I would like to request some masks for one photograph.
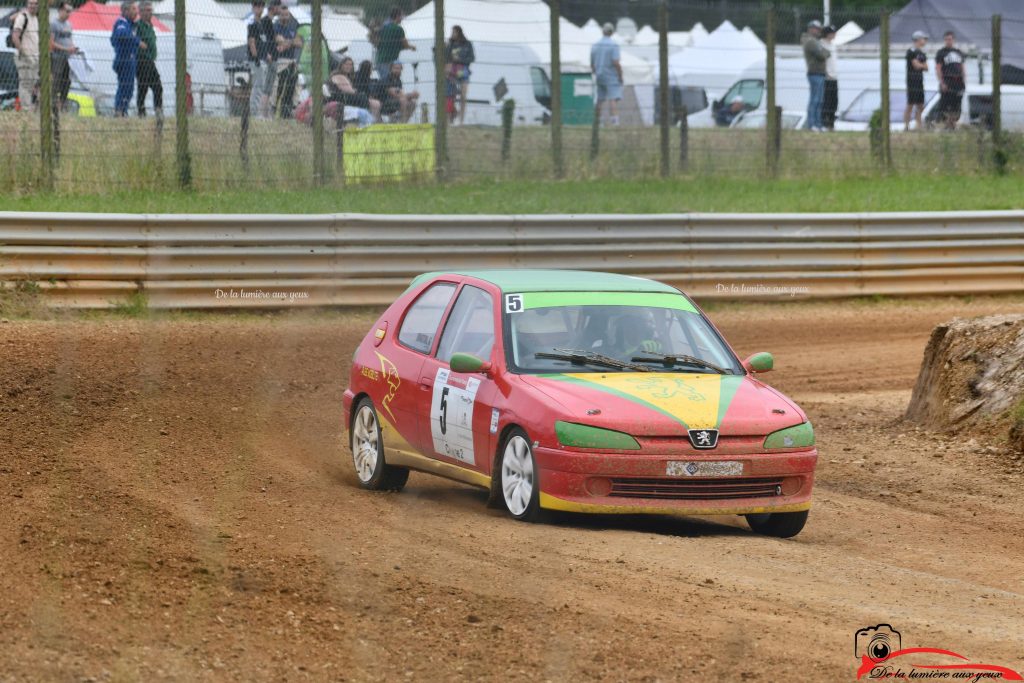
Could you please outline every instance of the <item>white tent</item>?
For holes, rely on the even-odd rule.
[[[855,40],[865,33],[863,29],[854,21],[849,21],[837,30],[834,41],[836,45],[843,45]]]
[[[649,25],[644,25],[637,33],[636,37],[633,39],[632,44],[638,46],[658,45],[659,39],[659,34]]]
[[[752,31],[740,31],[727,20],[707,36],[685,49],[670,56],[669,61],[670,80],[674,85],[704,87],[708,92],[709,98],[721,95],[733,84],[740,73],[758,61],[765,59],[765,46]]]
[[[324,11],[322,17],[322,29],[323,35],[331,50],[338,50],[355,42],[367,39],[368,29],[357,17],[351,14],[341,14]]]
[[[680,49],[690,47],[708,37],[708,32],[699,21],[690,31],[669,31],[667,36],[670,48]],[[636,38],[632,41],[632,45],[641,47],[648,46],[657,46],[659,42],[659,33],[649,25],[646,25],[638,31]]]
[[[469,40],[476,42],[515,44],[531,48],[541,64],[550,65],[550,8],[540,0],[504,0],[497,2],[482,0],[450,0],[445,3],[445,35],[449,34],[453,25],[460,24]],[[590,72],[590,49],[594,42],[583,30],[562,17],[560,21],[560,49],[561,63],[564,71]],[[434,33],[434,3],[430,2],[404,19],[403,24],[409,40],[432,40]],[[650,65],[637,57],[623,53],[621,61],[625,85],[653,82],[653,71]]]
[[[214,39],[220,41],[224,49],[235,47],[245,44],[247,40],[247,30],[245,22],[240,20],[213,0],[188,0],[186,15],[186,33],[190,41],[194,39]],[[154,3],[153,12],[166,23],[173,20],[174,12],[174,0],[163,0]]]
[[[602,27],[595,19],[591,18],[585,22],[581,28],[581,30],[588,39],[595,42],[601,39],[603,35]]]
[[[749,26],[746,26],[742,29],[741,33],[743,37],[743,45],[748,46],[757,47],[761,49],[766,48],[764,43]]]

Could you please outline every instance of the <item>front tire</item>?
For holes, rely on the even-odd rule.
[[[795,512],[751,514],[745,515],[749,526],[755,532],[763,535],[781,538],[790,538],[796,536],[804,528],[808,515],[808,510]]]
[[[382,435],[377,414],[371,400],[366,397],[358,402],[354,411],[350,432],[350,445],[355,473],[361,487],[368,490],[401,491],[410,475],[407,468],[388,465],[385,460]]]
[[[544,515],[539,503],[539,483],[536,464],[527,434],[517,427],[510,432],[504,443],[498,469],[502,499],[510,515],[517,520],[532,522],[542,521]]]

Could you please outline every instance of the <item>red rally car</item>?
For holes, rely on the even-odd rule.
[[[753,531],[782,538],[797,535],[806,523],[817,457],[812,426],[800,407],[756,377],[774,366],[771,354],[758,353],[741,362],[702,311],[681,291],[651,280],[614,274],[545,270],[498,270],[430,273],[419,276],[379,319],[355,352],[344,407],[356,476],[365,489],[401,490],[413,468],[490,489],[492,503],[504,506],[515,519],[538,520],[546,510],[600,513],[744,514]]]

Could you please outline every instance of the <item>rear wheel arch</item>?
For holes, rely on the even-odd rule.
[[[351,401],[349,414],[347,424],[346,426],[348,431],[351,432],[356,413],[356,409],[360,401],[366,398],[373,402],[372,399],[367,392],[363,391],[356,394]]]

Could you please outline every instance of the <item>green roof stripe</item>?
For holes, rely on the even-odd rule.
[[[680,310],[695,313],[696,309],[687,298],[677,293],[649,292],[617,292],[597,291],[575,292],[529,292],[523,294],[523,309],[530,309],[567,306],[641,306]]]
[[[678,294],[678,290],[668,285],[644,278],[619,274],[587,271],[536,269],[496,269],[490,270],[435,271],[418,275],[409,286],[415,286],[426,279],[442,275],[474,277],[492,283],[506,293],[516,293],[550,291],[587,291],[658,292]]]

